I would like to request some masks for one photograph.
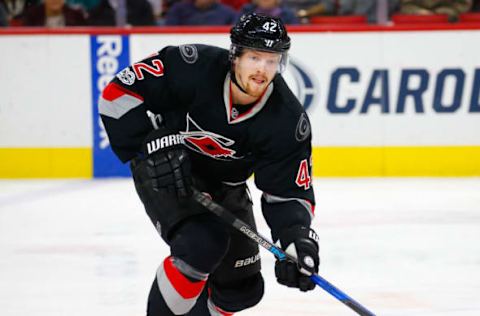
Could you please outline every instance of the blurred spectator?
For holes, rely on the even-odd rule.
[[[286,6],[281,4],[281,0],[252,0],[252,3],[244,5],[241,10],[241,15],[256,12],[254,13],[261,14],[281,18],[285,24],[297,24],[300,22],[296,16],[295,12]]]
[[[23,17],[27,9],[31,7],[40,3],[40,0],[0,0],[0,6],[2,6],[6,13],[7,17],[8,24],[12,26],[18,26],[22,25],[23,21]]]
[[[84,11],[80,9],[75,9],[65,4],[65,0],[44,0],[44,3],[30,8],[26,11],[24,19],[24,26],[40,26],[53,27],[76,26],[81,26],[86,24],[86,15]]]
[[[155,19],[153,13],[152,7],[147,0],[125,0],[121,1],[117,0],[101,0],[98,6],[94,8],[89,12],[88,25],[99,26],[123,26],[127,25],[136,26],[150,26],[155,25]]]
[[[319,4],[322,0],[282,0],[282,4],[288,7],[298,14],[298,12],[301,12],[302,10],[306,10]]]
[[[474,3],[472,10],[472,11],[476,12],[480,12],[480,0],[475,0]]]
[[[89,12],[88,17],[87,24],[93,26],[115,26],[116,24],[115,12],[108,0],[101,0],[99,4],[91,10]]]
[[[320,2],[309,8],[297,12],[297,15],[302,18],[318,15],[359,15],[366,16],[369,23],[376,23],[378,14],[377,11],[377,3],[385,4],[385,10],[387,10],[387,15],[389,16],[397,10],[399,0],[387,0],[383,1],[377,0],[320,0]]]
[[[126,13],[127,15],[126,20],[128,25],[137,26],[151,26],[155,25],[155,18],[153,12],[152,6],[148,0],[126,0]]]
[[[8,22],[7,12],[3,4],[4,3],[0,3],[0,27],[8,26],[9,23]]]
[[[69,6],[74,7],[81,7],[85,10],[87,11],[92,9],[97,6],[100,2],[100,0],[66,0],[66,2]]]
[[[163,11],[163,4],[164,0],[148,0],[151,6],[154,18],[157,22],[161,18]]]
[[[233,8],[234,10],[239,11],[242,7],[251,2],[248,0],[220,0],[220,3],[227,5]]]
[[[231,7],[217,2],[217,0],[185,0],[175,3],[168,11],[166,17],[166,25],[231,25],[237,20],[237,14]]]
[[[440,14],[444,14],[448,15],[450,21],[454,21],[458,20],[458,16],[462,13],[468,12],[472,7],[472,0],[452,0],[448,1],[440,0],[401,0],[400,13],[404,14],[425,15]]]

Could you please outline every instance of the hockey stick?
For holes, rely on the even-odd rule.
[[[287,260],[297,263],[297,259],[291,256],[259,234],[247,224],[239,219],[229,211],[193,187],[193,199],[218,216],[224,221],[232,226],[273,254],[280,260]],[[364,316],[374,316],[376,315],[366,308],[317,274],[311,274],[310,279],[316,284],[347,306],[353,310],[359,315]]]

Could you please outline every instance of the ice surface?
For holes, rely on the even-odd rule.
[[[315,186],[317,205],[314,226],[321,238],[321,266],[320,275],[379,315],[458,316],[480,316],[480,178],[395,179],[389,178],[343,179],[316,179]],[[102,180],[0,181],[0,315],[73,316],[127,316],[144,315],[146,297],[157,266],[169,252],[146,217],[130,179]],[[352,311],[319,288],[307,294],[275,284],[273,273],[273,257],[262,249],[263,271],[266,281],[266,293],[263,301],[255,308],[238,314],[248,316],[293,315],[356,315]],[[256,204],[260,233],[270,236],[258,209],[260,192],[252,190]]]

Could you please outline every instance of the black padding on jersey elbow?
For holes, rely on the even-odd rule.
[[[276,241],[281,231],[291,226],[298,225],[306,227],[310,227],[311,221],[311,217],[309,211],[297,201],[289,201],[278,203],[267,203],[262,196],[261,202],[263,215],[271,230],[273,240]]]

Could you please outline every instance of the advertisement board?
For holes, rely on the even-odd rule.
[[[120,162],[111,149],[108,137],[98,112],[98,103],[99,97],[104,88],[118,72],[130,65],[129,37],[125,35],[94,35],[90,37],[91,42],[92,92],[92,106],[93,138],[93,177],[100,177],[123,176],[130,176],[130,171],[127,165]]]
[[[447,28],[439,30],[377,30],[330,32],[296,29],[291,32],[292,42],[289,66],[283,75],[290,87],[307,110],[312,124],[314,172],[315,176],[465,176],[480,175],[480,63],[477,53],[480,49],[480,28],[453,30]],[[142,59],[166,46],[193,43],[209,44],[229,48],[228,30],[212,28],[204,32],[194,31],[153,30],[88,32],[43,34],[0,35],[0,150],[0,177],[90,177],[129,176],[128,168],[117,160],[109,146],[107,135],[98,117],[97,102],[101,90],[116,73],[131,63]],[[36,157],[34,166],[28,169],[18,167],[26,152]]]

